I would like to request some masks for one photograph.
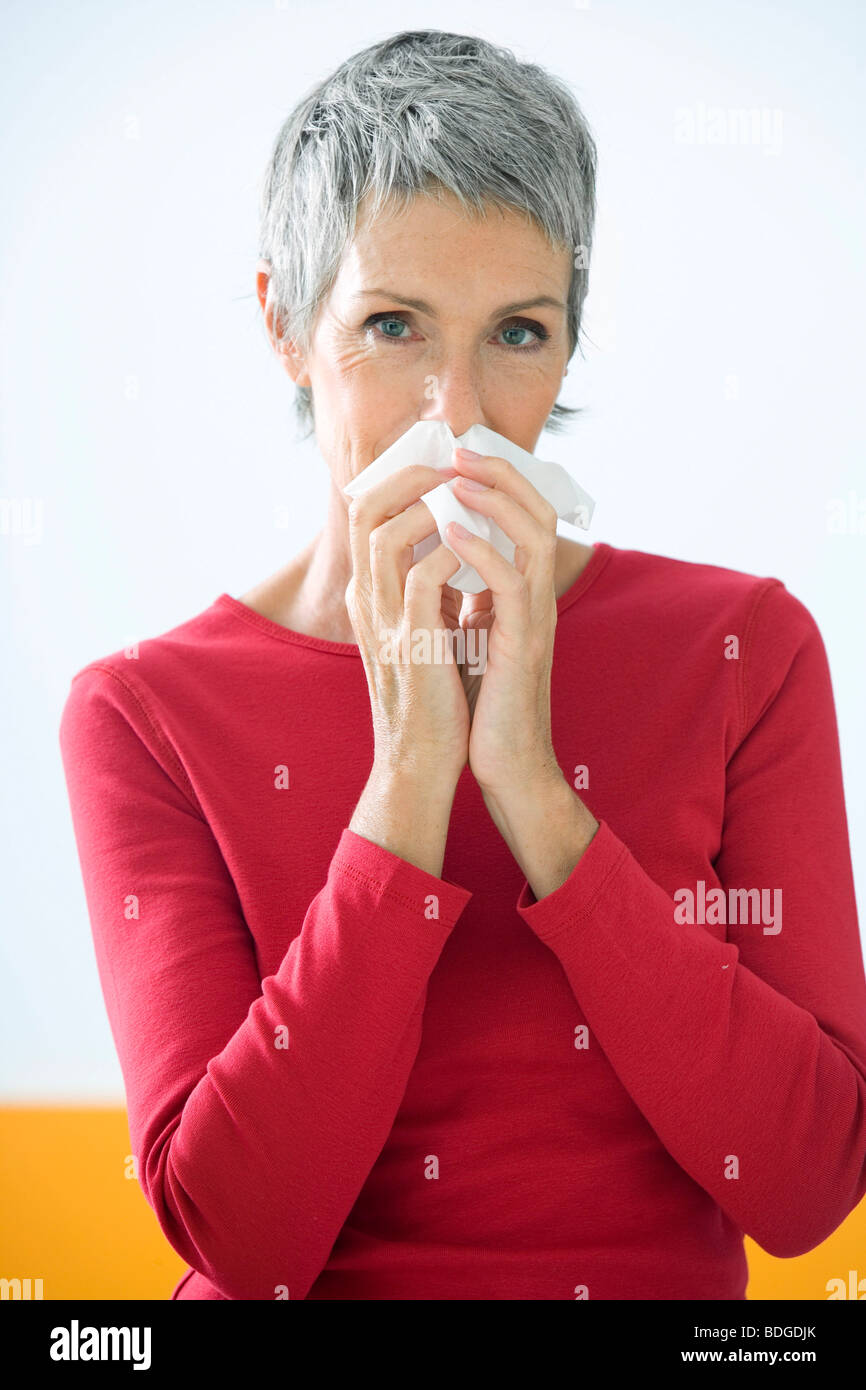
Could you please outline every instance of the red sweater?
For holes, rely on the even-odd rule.
[[[747,1277],[743,1231],[776,1257],[797,1256],[828,1237],[866,1193],[866,980],[858,931],[833,696],[824,645],[811,613],[776,580],[597,543],[577,583],[559,600],[551,699],[554,745],[563,768],[601,824],[567,882],[538,902],[492,822],[468,768],[457,785],[441,880],[347,829],[371,765],[373,742],[368,690],[357,647],[293,633],[225,594],[174,630],[90,663],[74,676],[59,733],[102,988],[125,1083],[137,1177],[168,1241],[191,1267],[171,1296],[184,1299],[744,1299]],[[688,891],[698,904],[691,922],[681,905]]]

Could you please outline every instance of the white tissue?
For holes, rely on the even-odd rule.
[[[498,433],[478,423],[456,438],[446,422],[434,420],[417,422],[344,488],[344,494],[350,497],[358,496],[402,467],[419,464],[442,468],[453,466],[453,449],[464,446],[481,454],[507,459],[555,509],[559,518],[585,530],[589,528],[595,503],[560,464],[539,459]],[[448,522],[457,521],[473,534],[489,541],[509,563],[513,562],[515,546],[501,528],[479,512],[467,508],[452,491],[452,479],[424,494],[421,498],[430,511],[437,529],[413,548],[413,563],[442,543],[456,555],[446,536]],[[488,587],[475,568],[464,562],[447,583],[461,592],[475,594]]]

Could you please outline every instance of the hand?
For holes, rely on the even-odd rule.
[[[493,621],[490,591],[486,589],[479,594],[466,595],[446,584],[443,591],[443,614],[448,625],[453,631],[461,628],[465,631],[489,629]],[[457,664],[469,708],[470,720],[474,715],[475,706],[483,677],[474,669],[484,649],[480,645],[481,639],[477,638],[472,654],[475,660],[469,660],[470,651],[467,643],[466,660]]]
[[[556,511],[521,473],[504,459],[488,456],[467,459],[459,449],[455,454],[456,481],[453,489],[463,503],[493,520],[516,545],[514,561],[509,564],[490,543],[473,536],[461,537],[453,522],[448,527],[448,541],[463,560],[475,567],[489,588],[464,604],[463,624],[488,628],[486,669],[477,682],[469,740],[469,764],[486,798],[506,800],[510,795],[563,780],[551,740],[550,685],[557,614],[555,586]],[[468,478],[487,485],[480,492],[465,485]]]
[[[431,514],[420,497],[454,473],[418,465],[401,469],[349,503],[349,526],[353,573],[346,591],[346,605],[365,668],[370,696],[375,743],[374,767],[379,774],[419,774],[419,785],[428,785],[432,793],[454,788],[467,761],[470,715],[457,664],[452,661],[403,661],[388,651],[388,637],[407,638],[411,654],[413,635],[423,630],[431,634],[456,625],[456,613],[443,614],[443,587],[460,566],[451,551],[442,545],[413,565],[412,547],[431,533]]]

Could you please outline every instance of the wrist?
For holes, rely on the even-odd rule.
[[[557,776],[541,778],[496,794],[483,793],[486,806],[495,824],[525,876],[537,900],[546,896],[564,883],[576,866],[599,827],[599,823],[557,768]]]
[[[377,754],[374,758],[368,782],[385,793],[402,797],[422,797],[435,805],[450,805],[453,800],[462,769],[444,768],[440,763],[413,755],[394,756]]]
[[[509,766],[507,779],[494,783],[476,779],[487,807],[492,812],[497,809],[505,814],[509,809],[532,804],[546,804],[552,796],[564,799],[564,794],[570,791],[561,769],[553,756],[523,772],[513,763]]]
[[[349,823],[349,829],[391,853],[437,877],[441,877],[450,814],[456,787],[422,769],[374,766]]]

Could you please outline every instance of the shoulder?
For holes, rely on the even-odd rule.
[[[125,741],[141,742],[185,777],[177,755],[172,731],[179,711],[194,709],[196,699],[207,700],[207,692],[215,690],[219,653],[230,647],[238,628],[220,595],[207,609],[152,637],[146,637],[93,658],[72,673],[58,728],[65,759],[94,755],[99,745],[111,742],[118,757]]]
[[[691,561],[635,550],[613,549],[602,593],[611,606],[610,620],[640,655],[646,671],[658,662],[670,669],[680,685],[692,681],[706,690],[715,683],[721,670],[731,678],[725,682],[736,704],[736,724],[741,732],[754,724],[794,671],[793,681],[807,696],[811,690],[825,693],[828,680],[826,655],[819,628],[809,608],[776,576],[755,574],[717,565]]]
[[[240,631],[233,616],[229,595],[221,595],[201,612],[151,637],[142,637],[92,658],[71,675],[72,688],[80,682],[88,688],[117,686],[128,691],[132,698],[147,703],[147,698],[169,692],[180,683],[204,676],[213,663],[215,655],[223,653],[238,641]]]
[[[756,574],[718,565],[686,560],[637,550],[612,548],[613,563],[608,566],[608,585],[634,605],[636,613],[653,613],[660,622],[704,628],[728,622],[737,625],[732,630],[745,639],[756,624],[771,625],[789,638],[800,638],[817,630],[814,619],[808,609],[777,576]]]

